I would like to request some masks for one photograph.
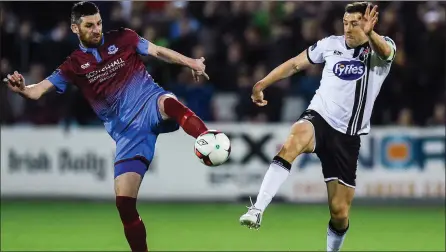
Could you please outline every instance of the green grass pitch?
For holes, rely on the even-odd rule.
[[[190,250],[197,251],[297,251],[301,250],[312,251],[324,251],[326,244],[326,230],[328,219],[328,211],[326,205],[271,204],[264,217],[262,228],[258,231],[250,230],[239,225],[238,218],[246,209],[245,205],[217,203],[213,204],[197,203],[139,203],[139,211],[147,227],[149,249],[156,251]],[[49,251],[129,251],[118,215],[113,203],[42,201],[1,201],[1,251],[28,251],[32,250]],[[351,216],[351,226],[342,251],[379,251],[445,251],[445,207],[385,207],[353,206]]]

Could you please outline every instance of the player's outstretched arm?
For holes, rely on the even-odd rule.
[[[370,11],[370,4],[365,11],[364,18],[364,29],[363,27],[364,32],[369,39],[369,43],[373,51],[382,59],[391,59],[395,52],[389,44],[383,37],[378,34],[373,30],[378,20],[378,16],[377,7],[379,6],[375,5]]]
[[[54,89],[54,85],[48,80],[44,80],[36,84],[25,85],[25,80],[23,76],[15,70],[14,74],[8,74],[7,78],[3,80],[13,92],[15,92],[19,94],[23,97],[30,99],[37,100],[41,97],[46,93]]]
[[[306,68],[312,64],[308,61],[306,50],[302,52],[297,56],[283,63],[274,69],[265,77],[254,85],[254,89],[259,90],[263,90],[272,84],[282,79],[287,78],[296,73]]]
[[[148,50],[148,54],[157,58],[164,61],[169,63],[182,65],[190,68],[200,75],[204,75],[208,80],[209,78],[205,72],[205,67],[204,63],[205,59],[203,57],[199,59],[193,59],[183,55],[173,50],[160,46],[158,46],[150,42],[149,43]]]
[[[305,69],[312,64],[308,61],[307,52],[306,50],[302,52],[297,56],[283,63],[274,69],[265,77],[254,85],[251,98],[252,98],[253,102],[259,106],[263,106],[267,104],[267,101],[263,99],[263,91],[268,87],[274,83],[282,79],[287,78],[296,73]]]

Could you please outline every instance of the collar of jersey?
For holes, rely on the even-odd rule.
[[[357,48],[352,48],[347,45],[346,41],[344,41],[345,43],[345,45],[348,50],[353,49],[359,49],[365,47],[367,47],[368,43],[368,41],[364,43],[363,44],[356,47]]]
[[[98,49],[96,48],[94,48],[84,47],[80,42],[79,46],[81,50],[85,53],[88,53],[86,52],[90,53]],[[102,36],[101,45],[105,44],[104,43],[104,36]]]

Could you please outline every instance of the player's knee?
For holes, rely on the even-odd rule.
[[[335,202],[330,202],[330,211],[331,217],[333,220],[342,221],[347,220],[349,216],[349,212],[350,206],[347,202],[339,201],[333,201]]]
[[[165,94],[161,95],[158,99],[158,104],[160,108],[163,108],[164,106],[164,101],[169,98],[174,98],[172,99],[178,100],[176,96],[172,94],[168,93],[170,94]]]
[[[172,94],[164,94],[159,97],[157,103],[158,101],[158,104],[159,110],[163,119],[165,119],[169,118],[169,117],[165,111],[165,104],[164,104],[167,99],[171,98],[178,101],[177,97]]]
[[[289,147],[299,150],[300,152],[304,152],[313,151],[309,149],[310,145],[312,145],[314,132],[312,124],[306,121],[299,121],[294,124],[291,131],[291,142],[290,140],[291,146]]]
[[[302,153],[312,151],[311,146],[313,135],[313,129],[310,123],[302,121],[295,123],[292,127],[291,132],[286,141],[279,152],[279,156],[290,162],[294,161],[297,156]]]

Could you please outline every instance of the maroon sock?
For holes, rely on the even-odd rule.
[[[168,116],[176,121],[183,129],[186,133],[196,138],[204,132],[208,130],[206,126],[202,120],[192,112],[189,108],[185,106],[180,102],[173,98],[170,97],[164,100],[164,111]]]
[[[136,198],[121,196],[116,196],[116,205],[118,209],[120,216],[122,222],[124,227],[124,233],[132,251],[133,252],[143,252],[148,251],[146,240],[146,231],[145,226],[137,211],[136,206]]]

